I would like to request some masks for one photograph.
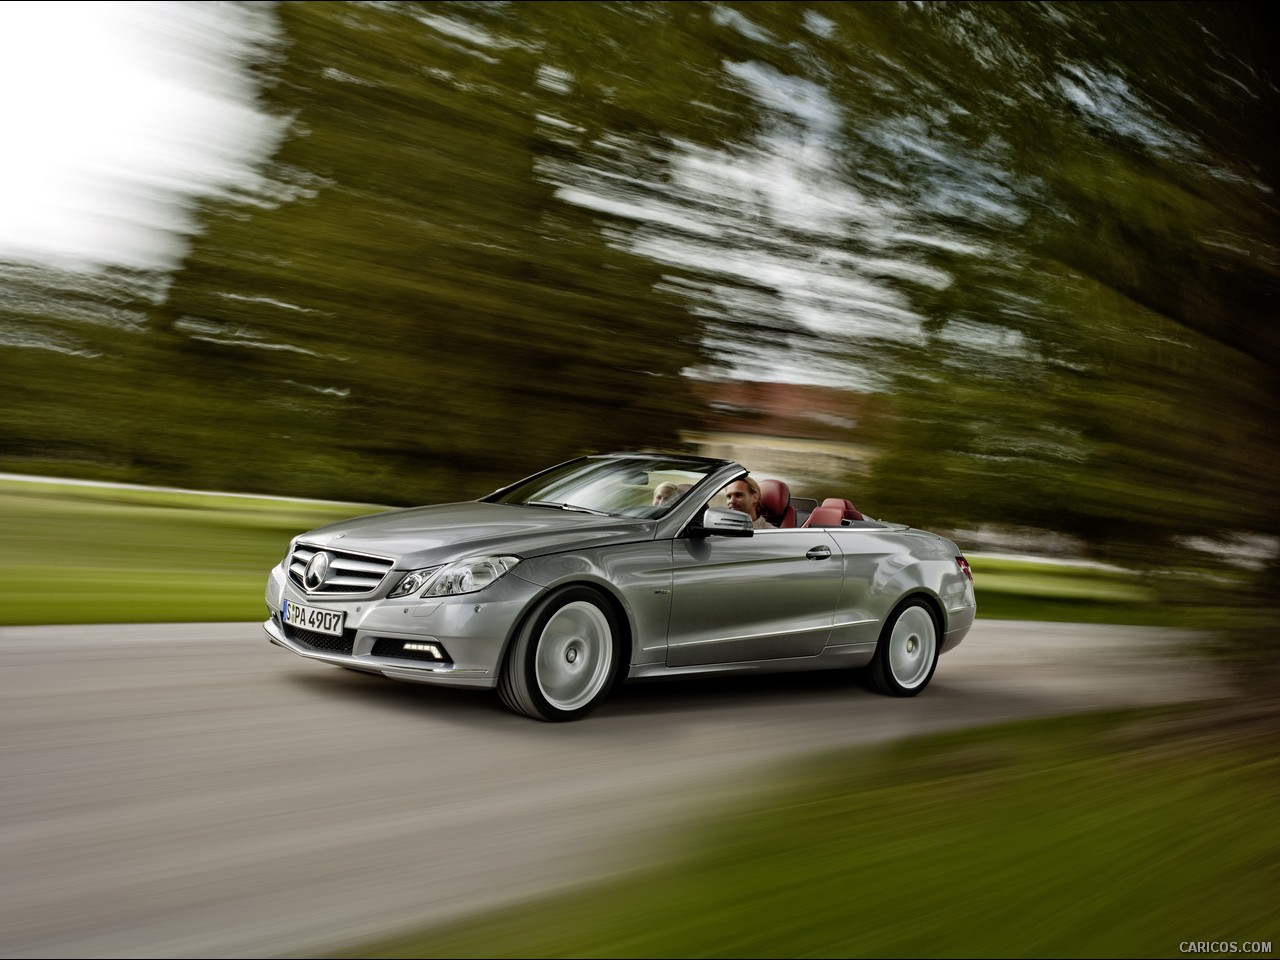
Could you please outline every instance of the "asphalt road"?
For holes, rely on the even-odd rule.
[[[1182,655],[1191,638],[1135,628],[981,621],[958,650],[943,657],[929,691],[910,701],[882,697],[831,673],[623,686],[594,716],[575,724],[544,724],[508,713],[492,694],[426,688],[323,666],[268,645],[258,624],[0,628],[0,957],[271,957],[329,950],[644,865],[673,851],[674,826],[764,782],[774,761],[809,751],[1041,715],[1206,697],[1223,690],[1207,669]]]

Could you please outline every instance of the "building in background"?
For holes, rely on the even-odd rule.
[[[698,455],[736,460],[760,478],[783,479],[799,497],[837,495],[850,478],[865,473],[877,447],[871,422],[884,400],[876,395],[817,386],[767,382],[725,381],[694,381],[693,389],[707,415],[702,431],[682,433],[682,440]]]

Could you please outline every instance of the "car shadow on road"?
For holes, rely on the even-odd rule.
[[[652,713],[715,710],[727,707],[739,708],[757,703],[770,709],[793,702],[811,703],[816,699],[876,696],[866,686],[859,672],[850,670],[741,675],[737,676],[687,676],[628,682],[616,687],[599,711],[613,716]]]
[[[733,676],[684,676],[618,684],[592,717],[615,717],[717,711],[756,704],[767,711],[794,702],[812,704],[815,699],[878,696],[866,688],[859,672],[851,670]],[[409,683],[351,670],[329,667],[321,669],[291,670],[285,679],[295,686],[325,698],[336,698],[398,713],[429,713],[444,718],[482,723],[488,719],[529,721],[506,708],[495,690],[473,690]]]
[[[487,719],[502,719],[503,713],[514,718],[502,705],[495,692],[488,690],[472,690],[396,681],[377,675],[333,667],[291,672],[286,679],[298,688],[328,699],[334,699],[401,714],[419,714],[428,712],[439,717],[470,722],[483,722]]]
[[[766,719],[832,710],[882,718],[906,712],[920,719],[964,716],[992,721],[1090,708],[1090,702],[1073,703],[1071,697],[1049,697],[1012,689],[974,689],[968,682],[940,676],[919,697],[907,699],[887,697],[868,688],[863,671],[849,670],[727,676],[688,676],[621,683],[591,716],[572,724],[544,724],[508,710],[495,690],[450,688],[403,682],[339,668],[289,670],[283,680],[319,699],[392,713],[400,718],[417,717],[479,729],[509,732],[522,729],[545,736],[552,727],[563,732],[616,730],[615,721],[630,723],[638,718],[679,722],[699,718],[712,719],[734,712]]]

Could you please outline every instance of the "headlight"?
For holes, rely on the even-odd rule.
[[[520,562],[520,558],[512,556],[489,556],[466,559],[442,566],[427,568],[407,573],[390,593],[389,597],[394,598],[419,593],[423,597],[440,597],[471,593],[482,590],[511,570]]]
[[[411,572],[404,576],[388,596],[392,598],[405,596],[419,591],[441,569],[440,565]]]
[[[441,569],[422,596],[446,596],[476,592],[483,589],[507,573],[520,562],[520,558],[512,556],[499,556],[467,559],[450,564]]]

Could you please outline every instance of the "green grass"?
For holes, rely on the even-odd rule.
[[[779,774],[770,789],[686,831],[684,852],[663,868],[353,950],[346,957],[1174,957],[1185,940],[1275,940],[1279,932],[1275,904],[1280,858],[1280,762],[1269,740],[1186,734],[1185,712],[1147,712],[1067,718],[971,731],[817,756]]]
[[[376,509],[372,506],[250,498],[92,486],[73,486],[14,480],[0,481],[0,583],[0,624],[247,621],[265,617],[264,590],[268,571],[280,560],[293,536],[325,523]]]
[[[1025,560],[969,554],[979,605],[979,616],[989,619],[1017,619],[1130,624],[1173,625],[1188,615],[1187,609],[1173,610],[1160,603],[1156,589],[1136,574],[1115,568],[1060,562]]]
[[[380,508],[366,505],[223,496],[129,488],[55,484],[23,480],[0,480],[0,572],[7,589],[0,594],[0,624],[238,621],[260,619],[264,614],[263,593],[267,572],[279,560],[293,536],[325,523]],[[981,617],[1123,623],[1170,623],[1170,613],[1153,599],[1154,591],[1127,572],[1049,563],[1027,562],[975,555],[972,559]]]

